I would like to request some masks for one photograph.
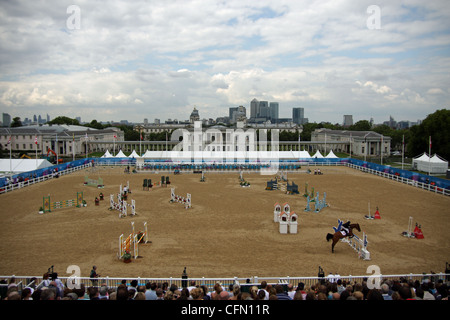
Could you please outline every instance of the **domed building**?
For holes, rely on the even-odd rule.
[[[190,122],[192,125],[195,121],[199,121],[200,119],[198,111],[194,106],[194,109],[191,114],[190,117]]]

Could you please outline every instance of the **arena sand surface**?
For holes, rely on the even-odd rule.
[[[322,167],[323,176],[294,172],[287,177],[298,185],[302,195],[306,182],[323,196],[326,191],[329,206],[319,213],[305,212],[306,200],[303,196],[265,190],[266,182],[275,176],[245,173],[244,178],[252,184],[250,188],[239,187],[238,173],[206,174],[206,182],[201,182],[198,174],[168,175],[178,195],[192,194],[192,208],[187,210],[179,203],[170,203],[170,188],[154,188],[150,191],[143,191],[142,184],[144,178],[151,178],[154,183],[168,173],[124,174],[121,168],[99,167],[96,172],[82,171],[1,195],[0,221],[2,228],[0,245],[2,256],[0,267],[0,275],[40,276],[52,265],[61,277],[72,275],[66,272],[69,265],[78,265],[81,269],[81,276],[88,276],[92,266],[97,265],[100,276],[119,277],[180,277],[185,266],[190,277],[243,277],[316,276],[320,265],[326,273],[336,272],[342,275],[365,275],[369,265],[378,265],[382,274],[443,272],[449,259],[450,239],[449,207],[450,198],[345,167]],[[368,237],[371,261],[363,261],[346,243],[337,243],[334,254],[325,238],[339,218],[359,224]],[[131,233],[131,221],[135,221],[136,231],[143,230],[143,222],[148,222],[150,243],[139,245],[139,258],[127,265],[117,258],[119,235]],[[119,218],[119,212],[109,210],[109,195],[118,193],[120,184],[129,182],[132,192],[128,198],[136,200],[137,216]],[[287,202],[299,217],[298,234],[280,234],[278,224],[273,222],[273,208],[276,202],[282,204]],[[44,196],[50,195],[52,201],[74,199],[78,191],[83,191],[88,207],[59,209],[50,213],[38,214]],[[421,240],[403,237],[410,216],[421,225],[425,238]],[[99,189],[83,185],[85,175],[92,179],[103,178],[105,188]],[[382,220],[365,220],[369,202],[373,213],[378,206]],[[99,206],[94,206],[94,199],[101,192],[106,196]]]

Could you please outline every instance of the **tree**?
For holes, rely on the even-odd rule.
[[[450,160],[450,110],[442,109],[443,110],[438,110],[432,114],[428,115],[426,119],[419,125],[414,126],[410,129],[411,133],[411,138],[408,147],[411,156],[416,156],[421,154],[424,152],[429,152],[429,141],[431,136],[432,147],[431,154],[435,153],[447,160]]]
[[[19,117],[14,117],[12,123],[11,122],[11,127],[21,127],[22,125],[21,118]]]
[[[98,121],[94,119],[95,120],[92,120],[89,124],[85,124],[84,126],[97,129],[103,129],[107,126],[109,125],[107,125],[105,126],[98,122]]]
[[[55,124],[59,125],[63,124],[70,125],[80,125],[79,121],[75,119],[70,118],[65,116],[59,116],[48,122],[46,123],[51,124]]]
[[[371,126],[369,121],[365,120],[361,120],[357,122],[348,128],[350,129],[348,130],[357,131],[369,131],[371,130]]]

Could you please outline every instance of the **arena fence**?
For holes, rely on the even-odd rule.
[[[296,173],[305,172],[309,167],[324,166],[344,166],[364,172],[372,174],[439,194],[450,196],[450,181],[405,170],[390,167],[351,158],[339,158],[335,159],[306,159],[298,161],[281,161],[277,164],[278,170],[290,173]],[[22,174],[16,175],[16,182],[5,185],[4,180],[0,181],[3,185],[0,189],[0,194],[19,189],[63,175],[68,174],[91,167],[92,165],[105,167],[106,166],[116,167],[131,166],[136,165],[136,159],[117,159],[87,158],[82,160],[78,160],[65,164]],[[258,173],[261,169],[268,168],[268,164],[237,163],[231,164],[196,164],[192,163],[182,164],[169,163],[162,161],[146,161],[143,167],[136,169],[135,173],[159,173],[163,172],[170,173],[174,173],[176,169],[181,173],[188,174],[202,171],[206,173],[228,173],[233,172],[254,173]],[[52,172],[56,168],[58,169],[57,173]],[[17,178],[22,176],[22,180]]]
[[[241,287],[241,291],[247,291],[250,286],[260,286],[262,281],[266,281],[269,284],[274,285],[279,284],[283,286],[291,284],[296,288],[302,282],[306,288],[328,281],[327,276],[321,277],[263,277],[253,276],[246,278],[239,277],[207,278],[175,278],[171,277],[167,278],[119,278],[105,277],[92,279],[88,277],[58,277],[67,288],[74,288],[83,285],[87,288],[92,286],[97,287],[104,285],[110,288],[115,288],[124,283],[129,286],[133,280],[137,280],[138,286],[144,286],[148,283],[166,284],[169,287],[174,284],[179,288],[189,287],[191,281],[195,281],[196,286],[206,286],[211,293],[215,284],[220,283],[227,291],[233,284],[238,283]],[[339,276],[339,279],[349,284],[361,283],[365,282],[374,284],[375,286],[380,285],[386,281],[405,281],[414,283],[416,281],[422,282],[426,280],[436,283],[441,280],[445,283],[449,284],[450,280],[450,273],[414,274],[383,275]],[[0,276],[0,287],[7,287],[13,278],[17,286],[20,293],[24,288],[32,286],[39,288],[43,286],[42,277],[22,276]],[[5,293],[6,289],[1,291]]]
[[[16,190],[42,182],[57,178],[64,175],[70,174],[77,171],[89,168],[92,166],[92,163],[85,160],[78,164],[76,163],[69,163],[65,166],[60,165],[56,166],[29,172],[16,175],[13,181],[8,184],[4,183],[4,184],[0,189],[0,194],[10,192]],[[56,168],[58,170],[53,170]]]

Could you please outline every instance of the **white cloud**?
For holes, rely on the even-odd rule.
[[[103,115],[140,122],[144,118],[187,118],[193,105],[198,106],[203,117],[214,117],[228,114],[228,107],[239,105],[248,106],[253,98],[280,102],[280,113],[290,116],[292,106],[303,106],[311,121],[341,121],[342,114],[361,113],[362,106],[376,113],[380,110],[396,110],[398,117],[422,117],[431,112],[428,108],[442,108],[449,104],[449,89],[450,59],[447,52],[450,45],[449,26],[450,10],[445,1],[421,2],[379,1],[381,12],[381,30],[368,30],[366,8],[373,3],[365,1],[272,1],[268,0],[256,1],[237,0],[223,1],[116,1],[105,2],[77,1],[81,11],[81,30],[68,30],[66,26],[68,4],[58,1],[45,5],[39,2],[5,2],[0,9],[0,109],[13,115],[30,117],[30,110],[56,115],[71,111],[75,117],[82,110],[84,116],[103,120]],[[412,115],[410,107],[425,110]],[[388,116],[379,112],[380,121]],[[335,110],[321,114],[320,110]]]

